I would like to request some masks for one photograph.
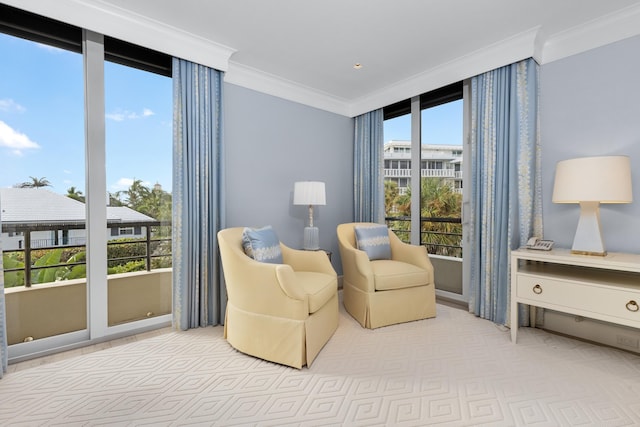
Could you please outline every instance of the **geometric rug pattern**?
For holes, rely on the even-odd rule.
[[[516,346],[511,343],[508,330],[454,307],[438,304],[436,318],[370,330],[361,328],[341,307],[338,330],[310,367],[297,370],[250,357],[232,349],[222,337],[221,326],[171,332],[73,358],[10,373],[0,380],[0,426],[15,426],[327,426],[640,426],[640,356],[551,334],[537,329],[521,328]]]

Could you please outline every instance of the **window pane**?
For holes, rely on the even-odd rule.
[[[2,244],[9,345],[85,329],[87,324],[85,264],[86,240],[83,190],[85,183],[83,64],[79,54],[0,33],[0,54],[3,64],[0,69],[0,203],[2,210]]]
[[[115,225],[108,237],[108,286],[109,290],[108,325],[113,325],[171,313],[171,233],[172,143],[172,87],[170,78],[153,73],[106,61],[105,68],[107,188],[109,195],[107,219]]]
[[[399,238],[406,242],[410,242],[411,214],[411,125],[411,115],[407,114],[384,121],[384,154],[385,164],[390,161],[390,167],[384,169],[385,207],[385,214],[388,226],[395,231]]]
[[[421,171],[421,206],[422,228],[421,243],[427,246],[429,253],[447,256],[462,257],[461,243],[462,235],[461,217],[462,195],[462,178],[460,167],[462,163],[463,101],[458,100],[422,110],[421,116],[422,136],[422,149],[421,158],[427,167]]]

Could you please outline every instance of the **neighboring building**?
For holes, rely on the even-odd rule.
[[[458,192],[462,192],[463,184],[462,175],[463,149],[462,145],[421,145],[421,177],[438,178],[444,178]],[[390,141],[384,144],[384,180],[392,181],[397,183],[400,194],[404,194],[410,185],[411,169],[411,141]]]
[[[24,249],[25,229],[29,229],[31,248],[72,245],[86,245],[86,232],[85,228],[86,214],[85,204],[81,202],[42,188],[37,189],[29,188],[0,188],[0,220],[2,224],[2,250]],[[118,224],[107,228],[107,235],[109,240],[125,237],[141,237],[146,235],[146,228],[141,224],[157,224],[157,220],[127,207],[117,207],[107,206],[107,224]]]

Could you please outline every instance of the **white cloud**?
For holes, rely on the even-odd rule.
[[[17,112],[21,113],[27,110],[26,109],[26,108],[21,105],[17,103],[12,99],[6,98],[2,98],[4,99],[0,99],[0,111],[7,112]]]
[[[5,147],[10,148],[15,155],[23,155],[23,150],[30,149],[37,149],[41,147],[34,141],[30,140],[28,136],[15,130],[4,122],[0,120],[0,147]]]
[[[134,183],[134,179],[132,178],[127,178],[123,177],[123,178],[118,179],[115,184],[110,185],[111,192],[123,191],[128,190],[133,183]],[[150,187],[150,183],[146,181],[142,181],[141,183],[143,186]]]
[[[63,49],[59,48],[49,45],[40,43],[36,43],[37,46],[42,49],[52,53],[66,53],[67,51]]]
[[[122,113],[107,113],[106,116],[107,119],[110,119],[116,121],[122,121],[125,119],[125,115]]]
[[[117,109],[116,112],[108,113],[104,116],[108,119],[120,122],[126,120],[133,120],[148,117],[155,115],[155,113],[150,109],[144,107],[142,113],[133,112],[128,110]]]
[[[133,185],[134,180],[130,178],[120,178],[115,185],[115,187],[122,188],[127,188],[131,186],[132,183]]]

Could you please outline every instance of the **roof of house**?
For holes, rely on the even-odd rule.
[[[86,217],[86,209],[84,203],[43,188],[0,188],[0,220],[4,223],[68,223],[84,221]],[[155,219],[127,207],[117,207],[107,206],[107,222],[153,222]]]

